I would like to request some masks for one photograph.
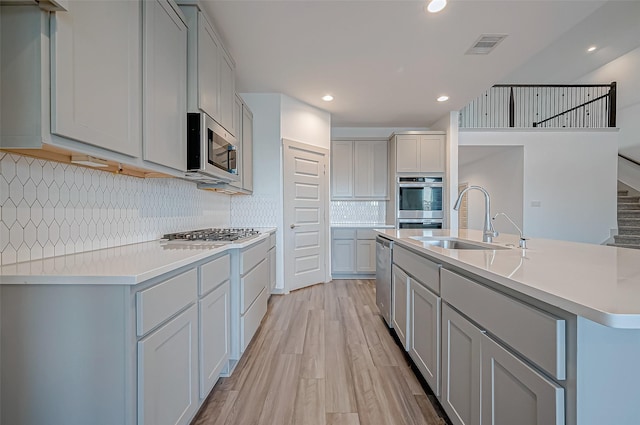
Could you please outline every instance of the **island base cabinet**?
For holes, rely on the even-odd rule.
[[[226,282],[199,301],[200,310],[200,399],[206,398],[218,379],[222,371],[227,365],[230,353],[230,287],[228,279]]]
[[[392,319],[393,327],[405,350],[408,351],[409,343],[408,339],[409,333],[407,327],[409,318],[408,303],[408,275],[394,264],[392,270]]]
[[[198,388],[198,367],[197,342],[198,316],[196,304],[186,310],[157,330],[138,342],[138,425],[187,425],[199,407]]]
[[[441,299],[414,279],[409,278],[410,319],[409,324],[410,331],[409,338],[409,354],[436,396],[440,395],[440,313]]]
[[[564,389],[547,379],[517,358],[484,334],[482,341],[482,423],[500,425],[516,424],[521,425],[564,425]]]
[[[454,425],[480,425],[480,380],[482,331],[459,314],[447,304],[442,303],[442,392],[440,400],[445,411]]]

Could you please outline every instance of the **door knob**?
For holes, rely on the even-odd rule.
[[[292,229],[293,229],[297,226],[295,224],[291,224],[290,227]]]

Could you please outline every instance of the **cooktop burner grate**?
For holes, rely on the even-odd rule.
[[[171,241],[209,241],[230,242],[242,240],[254,237],[260,235],[260,231],[250,228],[209,228],[198,230],[165,234],[162,238]]]

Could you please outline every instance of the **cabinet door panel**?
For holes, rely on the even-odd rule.
[[[555,383],[547,379],[517,358],[486,335],[482,339],[482,422],[486,424],[512,424],[517,423],[523,425],[564,425],[564,389]]]
[[[400,136],[396,136],[396,152],[397,156],[396,161],[396,170],[398,173],[403,172],[420,172],[420,152],[419,135],[402,135]]]
[[[138,424],[147,425],[186,425],[198,409],[197,340],[198,318],[196,305],[194,305],[156,331],[138,342]]]
[[[424,135],[420,137],[420,172],[445,172],[444,161],[445,154],[444,149],[444,136],[435,136]]]
[[[275,287],[276,283],[276,250],[274,246],[269,252],[269,267],[270,277],[269,292],[272,293]]]
[[[237,133],[233,127],[233,113],[235,102],[235,83],[233,65],[230,58],[225,54],[223,52],[220,62],[220,115],[221,125],[236,137]]]
[[[331,157],[331,195],[332,199],[347,198],[353,197],[353,142],[349,141],[334,141],[331,146],[332,150]]]
[[[70,2],[68,12],[52,14],[51,61],[51,132],[72,139],[138,158],[142,147],[140,119],[142,89],[141,84],[141,2],[113,1],[88,2],[82,1]]]
[[[376,245],[375,240],[357,240],[356,249],[356,271],[359,273],[376,273]]]
[[[355,270],[355,239],[347,240],[334,240],[332,242],[332,273],[353,273]]]
[[[408,351],[409,343],[408,339],[409,335],[408,329],[407,327],[409,319],[408,300],[408,277],[406,273],[393,264],[392,269],[392,302],[393,306],[392,313],[392,320],[394,329],[404,348]]]
[[[373,173],[372,178],[371,197],[387,198],[388,191],[388,143],[385,141],[378,141],[373,142],[372,151],[372,167]]]
[[[243,150],[242,156],[243,166],[242,176],[243,188],[249,191],[253,191],[253,116],[250,110],[243,106],[242,132],[241,130]]]
[[[198,12],[198,91],[199,107],[209,115],[216,120],[220,119],[219,107],[220,75],[220,61],[221,54],[218,42],[212,28],[202,13]]]
[[[229,281],[226,281],[223,285],[199,301],[200,321],[200,399],[206,398],[218,379],[229,358],[230,348],[230,296]]]
[[[179,170],[186,170],[186,105],[187,27],[166,0],[143,1],[145,26],[144,43],[144,84],[143,159]]]
[[[409,353],[432,390],[436,395],[440,396],[440,311],[441,299],[414,279],[409,278],[410,286],[410,319],[409,323],[410,333],[409,337],[410,345]]]
[[[480,330],[460,315],[447,304],[442,304],[442,389],[441,402],[453,425],[480,425],[481,345],[483,335]]]

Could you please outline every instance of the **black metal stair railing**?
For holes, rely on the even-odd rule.
[[[616,126],[616,81],[609,84],[558,85],[535,85],[513,84],[495,85],[460,111],[460,128],[528,128],[537,127],[560,128],[599,128]]]

